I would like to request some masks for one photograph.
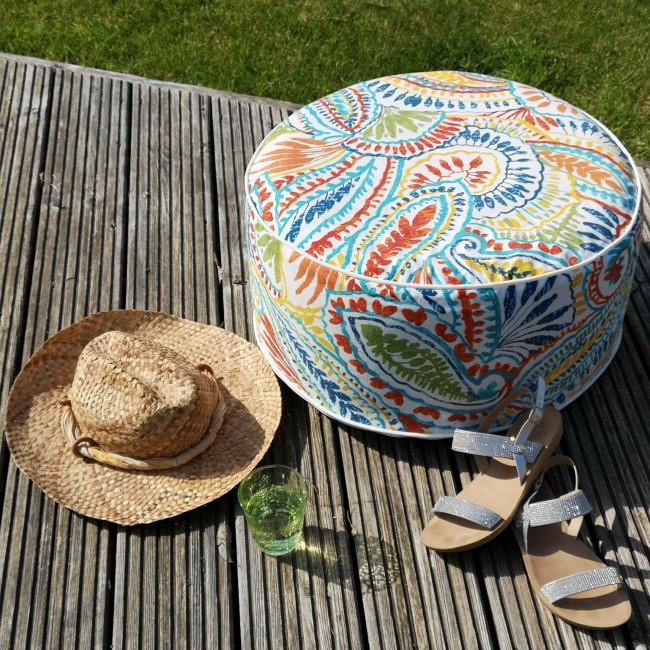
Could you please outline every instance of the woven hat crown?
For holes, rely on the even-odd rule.
[[[176,456],[194,445],[201,439],[209,425],[218,399],[218,390],[211,372],[206,372],[206,368],[196,367],[179,354],[159,344],[153,344],[138,336],[116,331],[109,331],[91,340],[80,354],[69,394],[70,404],[80,431],[102,449],[135,458],[168,457]]]

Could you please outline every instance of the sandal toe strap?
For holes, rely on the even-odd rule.
[[[498,514],[487,508],[463,500],[456,497],[444,496],[439,498],[434,507],[434,512],[452,515],[472,522],[478,524],[487,529],[491,530],[496,526],[503,521],[502,517]]]
[[[606,586],[622,584],[622,579],[618,571],[611,567],[604,567],[590,570],[568,576],[548,583],[541,587],[540,591],[548,601],[552,604],[564,598],[595,589]]]

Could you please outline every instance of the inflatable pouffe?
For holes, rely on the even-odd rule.
[[[257,343],[279,377],[320,411],[344,423],[393,436],[450,437],[456,427],[472,428],[501,397],[520,385],[534,386],[539,374],[547,381],[547,399],[561,408],[582,393],[609,364],[618,346],[635,265],[639,232],[640,192],[634,162],[614,135],[588,114],[540,90],[511,81],[467,73],[435,72],[392,76],[361,83],[331,94],[297,111],[270,133],[250,161],[246,178],[251,287],[255,308]],[[498,424],[505,427],[526,404],[518,404],[506,412]]]

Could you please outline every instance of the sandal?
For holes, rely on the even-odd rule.
[[[591,507],[584,493],[578,489],[578,476],[576,467],[571,459],[565,456],[557,456],[550,460],[537,480],[532,494],[518,514],[515,520],[515,534],[519,543],[530,583],[541,602],[554,614],[568,623],[591,629],[610,629],[626,623],[631,614],[631,604],[622,584],[622,578],[617,569],[607,566],[577,537],[584,515],[591,511]],[[560,465],[572,466],[575,472],[575,487],[573,491],[558,498],[554,497],[548,485],[543,482],[543,475],[548,469]],[[544,500],[532,502],[533,497],[540,497]]]
[[[455,430],[451,449],[460,452],[474,454],[480,474],[455,497],[443,496],[435,504],[433,517],[421,533],[420,540],[426,546],[439,552],[458,551],[474,548],[494,538],[508,526],[562,436],[563,426],[559,412],[551,406],[544,406],[545,385],[541,376],[538,380],[536,395],[524,387],[509,394],[486,416],[477,431]],[[488,434],[488,430],[502,411],[526,392],[530,394],[533,407],[518,417],[506,435]]]

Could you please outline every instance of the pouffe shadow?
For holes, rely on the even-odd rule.
[[[299,110],[271,132],[252,158],[247,171],[248,236],[257,343],[280,379],[323,412],[350,425],[396,436],[447,437],[459,426],[472,427],[506,392],[544,377],[548,398],[561,408],[582,393],[608,365],[618,346],[636,260],[641,196],[634,162],[614,135],[590,115],[540,90],[511,81],[467,73],[435,72],[392,76],[361,83],[329,95]],[[506,427],[525,404],[508,409],[499,424]]]

